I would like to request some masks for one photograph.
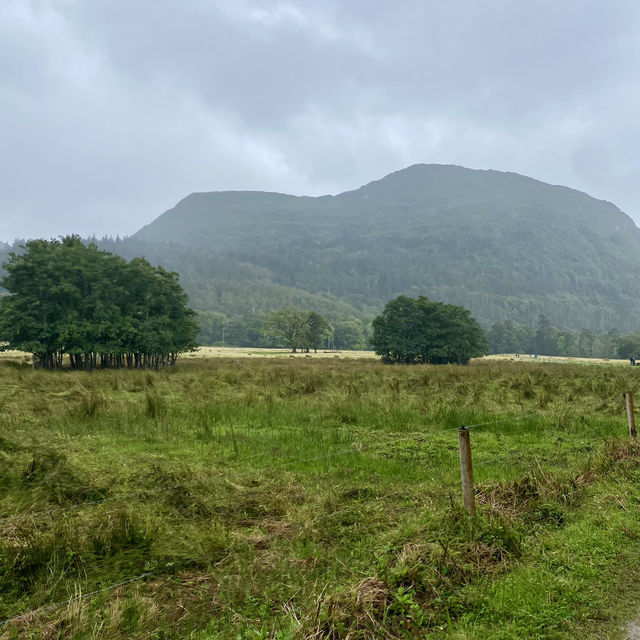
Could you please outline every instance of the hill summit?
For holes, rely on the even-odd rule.
[[[387,300],[401,293],[466,306],[483,325],[507,318],[531,326],[542,313],[559,327],[603,332],[615,327],[624,332],[640,328],[640,231],[630,218],[613,205],[567,187],[550,185],[518,174],[445,165],[416,164],[349,192],[333,196],[305,197],[258,191],[233,191],[192,194],[114,249],[122,253],[141,253],[179,272],[195,308],[222,312],[231,317],[257,313],[288,304],[313,308],[330,316],[370,317],[380,311]]]

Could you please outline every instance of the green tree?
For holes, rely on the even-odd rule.
[[[578,334],[577,345],[577,355],[583,357],[592,357],[596,337],[592,331],[588,329],[584,329]]]
[[[490,353],[516,353],[521,351],[516,327],[512,321],[507,320],[503,322],[497,322],[493,324],[487,333]]]
[[[334,329],[326,318],[320,314],[314,311],[308,312],[307,321],[309,326],[307,334],[307,351],[312,347],[316,353],[318,348],[322,345],[324,340],[332,337]]]
[[[439,349],[434,350],[435,354],[449,363],[453,356],[458,364],[466,364],[470,358],[485,355],[488,351],[488,347],[486,337],[482,328],[470,315],[470,311],[460,306],[450,305],[441,305],[439,312],[441,327],[439,339],[440,343]]]
[[[616,343],[617,354],[619,358],[629,358],[633,356],[640,360],[640,332],[635,332],[617,338]]]
[[[197,320],[199,329],[198,338],[198,343],[202,345],[212,345],[222,341],[222,329],[229,319],[225,314],[213,311],[197,311]]]
[[[304,349],[308,352],[312,348],[316,351],[322,344],[324,340],[330,338],[333,333],[333,328],[325,317],[314,311],[309,311],[293,307],[286,307],[279,310],[271,310],[263,324],[262,336],[272,344],[285,345],[295,353],[299,349]]]
[[[542,355],[554,355],[558,353],[558,349],[557,342],[558,332],[551,324],[548,318],[541,314],[538,318],[538,322],[536,330],[535,345],[535,352]]]
[[[298,349],[304,349],[309,341],[308,337],[309,327],[309,312],[293,307],[286,307],[277,311],[273,310],[269,312],[263,330],[263,334],[268,340],[289,347],[294,354]]]
[[[26,243],[23,254],[10,254],[2,284],[12,294],[0,300],[0,331],[7,343],[6,348],[32,352],[34,365],[49,368],[61,367],[66,354],[72,368],[92,368],[98,366],[156,367],[173,363],[180,352],[194,348],[197,329],[193,311],[186,307],[187,297],[178,283],[177,274],[153,267],[145,260],[137,258],[128,263],[122,258],[100,250],[93,244],[86,245],[75,235],[57,240],[33,240]]]
[[[606,334],[600,335],[596,337],[596,341],[594,345],[594,356],[602,358],[612,358],[617,356],[617,341],[621,338],[619,331],[615,328],[609,330]]]
[[[536,334],[535,330],[529,327],[515,323],[510,320],[506,320],[503,322],[497,322],[493,324],[487,333],[490,353],[532,353],[536,351],[535,346],[535,340]]]
[[[361,321],[356,318],[350,318],[346,320],[334,322],[333,345],[335,349],[364,349],[366,344],[366,340]]]
[[[413,364],[418,362],[447,363],[466,363],[470,358],[485,354],[489,348],[482,327],[470,316],[470,312],[462,307],[432,301],[422,295],[416,299],[400,296],[387,303],[382,314],[373,320],[373,334],[371,341],[377,353],[382,356],[384,361]]]

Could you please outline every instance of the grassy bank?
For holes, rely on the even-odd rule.
[[[0,596],[0,637],[93,638],[417,638],[594,638],[611,637],[640,600],[631,568],[640,560],[638,500],[640,448],[627,438],[622,391],[638,389],[636,368],[481,361],[469,367],[388,367],[371,360],[285,359],[193,359],[167,371],[43,372],[10,361],[0,365]],[[471,426],[479,515],[471,522],[460,509],[457,428],[464,423]]]

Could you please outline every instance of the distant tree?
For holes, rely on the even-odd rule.
[[[580,331],[560,330],[552,326],[549,320],[544,316],[540,315],[537,330],[508,321],[493,324],[487,334],[491,353],[538,353],[542,355],[554,355],[580,357],[596,357],[609,358],[617,356],[620,344],[633,344],[633,338],[630,343],[620,342],[620,332],[616,329],[611,329],[606,334],[596,335],[589,329],[584,329]]]
[[[196,317],[199,329],[197,340],[200,345],[213,345],[222,341],[222,328],[229,319],[225,314],[213,311],[201,311],[199,310]]]
[[[178,283],[177,274],[153,267],[145,260],[138,258],[128,263],[122,258],[99,250],[93,243],[87,246],[76,236],[69,236],[56,241],[33,240],[26,243],[23,254],[12,253],[5,264],[6,274],[1,284],[12,294],[0,299],[0,333],[7,342],[4,348],[17,349],[33,353],[34,367],[61,368],[65,354],[73,368],[116,367],[156,367],[173,363],[180,352],[194,348],[197,329],[193,311],[186,307],[187,297]]]
[[[558,337],[556,342],[557,350],[557,355],[566,356],[568,351],[567,346],[567,336],[561,333]]]
[[[342,321],[334,322],[333,345],[335,349],[364,349],[366,342],[365,334],[362,327],[362,323],[356,318],[353,318]]]
[[[515,353],[523,351],[518,334],[518,328],[510,319],[503,322],[497,322],[493,324],[487,333],[490,353]]]
[[[287,346],[295,353],[299,349],[309,351],[311,347],[316,351],[322,344],[324,340],[330,338],[333,333],[333,328],[327,319],[317,312],[305,310],[294,307],[286,307],[282,309],[270,311],[262,328],[262,336],[269,342]]]
[[[371,341],[377,353],[382,356],[384,361],[412,364],[418,362],[429,363],[467,363],[471,357],[483,356],[487,351],[488,347],[485,335],[479,324],[470,316],[470,312],[462,307],[432,301],[422,295],[417,299],[400,296],[387,303],[382,314],[373,320],[373,334]]]
[[[596,337],[592,331],[588,329],[582,329],[577,336],[577,351],[576,355],[583,357],[592,357]]]
[[[535,335],[536,331],[532,328],[524,325],[515,325],[515,329],[514,331],[516,338],[516,343],[518,346],[517,352],[522,353],[532,353],[536,350],[534,349]]]
[[[293,307],[288,307],[275,311],[269,311],[263,331],[264,336],[268,339],[285,345],[294,353],[299,349],[305,348],[309,341],[308,335],[309,327],[309,312]]]
[[[597,336],[593,347],[595,356],[602,358],[615,358],[617,355],[617,341],[621,338],[620,333],[615,327],[604,334]]]
[[[535,352],[544,355],[554,355],[558,353],[558,348],[557,344],[558,332],[551,324],[548,318],[541,314],[538,318],[535,340]]]
[[[308,325],[307,340],[307,351],[312,347],[316,353],[318,348],[322,345],[324,340],[330,338],[333,334],[333,327],[325,317],[314,311],[308,312],[307,321]]]
[[[640,332],[635,332],[619,337],[616,342],[617,354],[619,358],[629,358],[633,356],[640,360]]]

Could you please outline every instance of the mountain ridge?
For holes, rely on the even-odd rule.
[[[337,195],[301,196],[265,191],[240,191],[194,192],[113,249],[120,253],[139,252],[178,271],[195,307],[239,317],[241,305],[233,297],[254,296],[259,284],[267,294],[248,306],[258,314],[288,301],[287,289],[293,298],[312,296],[316,310],[356,316],[366,322],[397,294],[420,295],[468,307],[485,326],[507,318],[531,326],[542,313],[560,327],[604,332],[612,328],[637,330],[640,324],[640,228],[614,204],[562,185],[552,185],[518,173],[472,169],[454,165],[416,164]]]

